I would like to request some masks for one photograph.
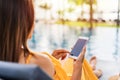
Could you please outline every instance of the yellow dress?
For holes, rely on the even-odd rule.
[[[65,61],[63,65],[61,65],[60,61],[55,58],[48,53],[44,52],[43,54],[48,55],[46,56],[50,56],[49,57],[52,61],[54,65],[55,69],[55,71],[56,71],[54,76],[53,79],[56,80],[70,80],[71,75],[72,77],[73,64],[73,60],[70,58],[69,58]],[[93,72],[91,67],[87,61],[88,60],[84,60],[83,65],[82,71],[82,75],[81,80],[98,80],[98,79]],[[30,56],[28,57],[26,63],[29,63],[30,59],[32,55],[28,55]]]

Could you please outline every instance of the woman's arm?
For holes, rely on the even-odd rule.
[[[82,70],[82,63],[79,61],[75,61],[73,71],[72,75],[71,80],[81,80]]]
[[[36,64],[44,71],[52,78],[53,78],[54,72],[54,67],[51,60],[50,60],[48,56],[42,54],[36,55],[37,54],[33,55],[33,56],[30,60],[30,64]]]
[[[86,53],[86,48],[84,47],[82,51],[78,57],[78,58],[79,59],[75,60],[73,68],[73,72],[72,75],[71,80],[81,80],[82,70],[82,64],[84,59],[85,51]],[[52,56],[53,56],[57,59],[62,58],[60,59],[64,59],[66,57],[68,53],[71,53],[63,49],[59,49],[61,50],[54,50],[53,54],[52,52]]]
[[[86,48],[84,48],[78,57],[78,58],[74,63],[73,69],[73,73],[71,79],[72,80],[81,80],[82,70],[82,64],[84,59],[85,51],[86,53]]]

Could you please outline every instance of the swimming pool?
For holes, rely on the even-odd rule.
[[[119,66],[118,64],[120,61],[120,29],[107,27],[97,27],[91,30],[87,29],[88,28],[74,27],[69,27],[64,25],[52,24],[47,24],[37,23],[35,28],[34,33],[31,40],[29,40],[28,44],[31,49],[37,52],[44,51],[48,51],[46,52],[52,53],[53,49],[64,48],[70,51],[71,51],[71,49],[75,43],[79,36],[84,36],[89,37],[89,41],[87,45],[87,49],[86,58],[89,60],[91,56],[95,55],[98,59],[100,63],[100,65],[98,62],[98,67],[102,68],[103,70],[107,68],[106,65],[106,63],[109,63],[110,66],[107,67],[112,67],[108,69],[115,68],[117,68],[117,70],[115,70],[113,69],[112,73],[115,73],[120,72],[120,69],[117,67]],[[105,75],[101,80],[107,80],[106,75],[108,78],[108,70]],[[111,73],[110,75],[112,75]]]
[[[46,51],[50,52],[55,49],[60,48],[64,48],[70,50],[71,50],[71,48],[74,44],[79,36],[85,36],[89,37],[89,41],[87,45],[87,51],[88,56],[96,55],[97,56],[102,56],[98,58],[109,60],[115,60],[120,59],[117,57],[120,57],[120,32],[119,34],[120,29],[104,27],[97,27],[92,30],[87,29],[87,28],[74,27],[70,27],[63,25],[51,24],[43,24],[40,23],[36,24],[36,27],[32,38],[29,42],[29,44],[30,48],[36,51]]]

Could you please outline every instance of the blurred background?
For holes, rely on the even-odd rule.
[[[96,56],[98,60],[97,67],[103,70],[103,76],[99,79],[102,80],[108,80],[108,78],[112,75],[114,75],[120,73],[120,0],[34,0],[35,14],[35,29],[32,38],[28,42],[29,47],[33,50],[37,52],[46,51],[50,53],[55,49],[59,49],[63,48],[69,50],[70,52],[72,47],[73,47],[79,36],[84,36],[89,37],[89,41],[87,45],[87,48],[86,59],[90,60],[91,56]]]

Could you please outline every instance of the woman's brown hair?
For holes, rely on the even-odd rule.
[[[33,25],[34,19],[34,11],[33,7],[32,0],[0,0],[0,60],[4,61],[17,62],[19,61],[19,57],[21,53],[21,47],[23,47],[23,51],[25,55],[29,53],[29,51],[27,47],[27,42],[28,36],[30,33]]]

